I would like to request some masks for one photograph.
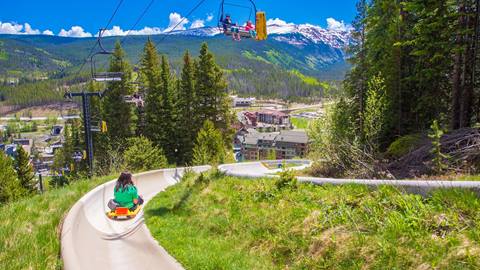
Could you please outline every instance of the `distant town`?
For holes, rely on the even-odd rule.
[[[260,100],[250,97],[245,98],[232,96],[232,107],[236,115],[236,120],[234,124],[235,134],[232,144],[235,160],[239,162],[257,160],[306,158],[309,148],[309,138],[306,130],[310,122],[322,115],[323,108],[321,104],[312,105],[298,104],[291,106],[276,100]],[[65,121],[71,118],[79,118],[79,115],[59,116],[52,116],[48,117],[24,113],[20,115],[6,116],[0,118],[0,130],[3,135],[0,139],[0,151],[4,151],[8,156],[15,157],[18,147],[22,147],[30,156],[36,172],[45,176],[54,175],[59,172],[52,172],[56,152],[64,147],[65,139],[63,135]],[[75,149],[72,159],[79,162],[86,157],[83,149]]]

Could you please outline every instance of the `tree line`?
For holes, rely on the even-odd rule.
[[[126,167],[131,170],[147,170],[176,164],[180,166],[223,162],[228,158],[227,147],[230,143],[234,132],[231,127],[234,116],[231,110],[231,101],[228,95],[226,82],[222,71],[216,63],[213,55],[206,44],[202,45],[198,58],[193,58],[187,50],[184,55],[182,68],[178,74],[173,71],[166,56],[159,54],[152,40],[147,40],[138,66],[133,68],[120,44],[117,43],[109,64],[108,72],[122,72],[122,81],[103,84],[92,82],[88,85],[89,91],[105,91],[102,99],[91,99],[92,122],[94,126],[105,120],[108,128],[106,133],[94,133],[95,165],[98,173],[103,174],[121,169]],[[78,149],[83,149],[82,127],[77,123],[69,123],[71,129],[67,134],[66,145],[74,145],[63,149],[68,152],[59,157],[58,167],[66,167],[74,161],[70,157]],[[139,107],[127,102],[125,97],[133,95],[143,98],[144,105]]]
[[[374,136],[385,146],[396,137],[426,130],[434,120],[439,120],[443,126],[452,129],[471,127],[480,120],[480,92],[478,88],[478,70],[479,9],[477,1],[470,0],[448,1],[401,0],[397,1],[377,0],[372,1],[362,0],[357,3],[357,16],[354,22],[353,38],[356,44],[350,48],[352,68],[345,81],[347,112],[351,117],[355,133],[363,138]],[[371,124],[373,120],[382,126],[381,130],[372,130]]]
[[[424,134],[433,127],[452,131],[465,128],[471,128],[480,122],[479,53],[480,24],[479,1],[471,0],[452,1],[448,0],[358,0],[357,5],[357,14],[353,24],[352,38],[354,42],[348,49],[352,68],[344,80],[344,92],[333,107],[329,108],[325,122],[316,125],[312,133],[317,148],[323,151],[322,158],[332,157],[333,164],[344,169],[361,160],[374,163],[385,157],[384,152],[396,141],[398,145],[419,134]]]

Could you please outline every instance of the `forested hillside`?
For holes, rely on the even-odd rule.
[[[298,40],[302,34],[272,35],[270,39],[264,42],[257,42],[250,40],[235,42],[221,35],[213,36],[198,36],[186,34],[181,35],[157,36],[151,36],[152,41],[157,44],[159,53],[168,56],[174,70],[178,73],[182,62],[182,53],[186,50],[194,52],[202,42],[206,41],[211,49],[216,54],[217,61],[226,73],[230,91],[239,94],[282,98],[321,97],[325,85],[316,82],[342,79],[348,67],[343,49],[338,44],[334,46],[318,41],[304,40],[299,46]],[[94,38],[79,39],[44,36],[28,36],[2,35],[0,39],[0,81],[7,81],[11,78],[20,78],[30,80],[52,78],[60,78],[77,73],[79,67],[89,53],[91,47],[95,42]],[[121,40],[129,61],[137,64],[144,43],[147,37],[141,36],[131,36],[125,39],[118,37],[105,38],[103,42],[106,48],[113,48],[116,41]],[[98,59],[96,65],[100,68],[104,68],[109,60],[108,58]],[[81,74],[87,75],[89,63]],[[309,77],[315,80],[304,80]]]
[[[449,169],[453,171],[479,171],[478,162],[478,124],[480,120],[479,41],[480,35],[479,2],[471,0],[446,1],[403,0],[399,1],[383,0],[359,0],[357,6],[358,13],[353,25],[354,29],[352,37],[355,41],[350,49],[352,68],[344,82],[345,94],[330,111],[328,120],[316,126],[314,133],[319,134],[317,144],[323,153],[335,153],[333,164],[340,165],[342,171],[363,160],[371,164],[385,157],[385,152],[406,154],[421,146],[421,138],[427,139],[428,132],[432,144],[402,159],[402,170],[408,171],[406,164],[414,164],[412,170],[422,173],[426,157],[432,161],[430,168],[438,173]],[[325,126],[329,127],[328,131],[323,130]],[[451,133],[443,137],[444,132]]]

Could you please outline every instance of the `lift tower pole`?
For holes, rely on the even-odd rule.
[[[94,157],[93,152],[93,142],[91,122],[90,99],[92,97],[102,97],[104,93],[100,92],[87,92],[83,91],[83,92],[70,93],[66,93],[65,96],[66,98],[81,97],[82,99],[83,121],[84,125],[85,141],[87,155],[87,159],[89,170],[89,177],[93,177],[93,161]]]

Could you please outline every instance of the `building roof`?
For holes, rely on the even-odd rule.
[[[262,114],[273,115],[279,117],[288,117],[288,114],[285,113],[280,111],[274,110],[263,110],[256,113],[258,114]]]
[[[304,144],[308,143],[309,139],[307,133],[304,131],[281,131],[279,135],[277,136],[276,141],[281,142],[301,143],[305,143]]]
[[[304,131],[283,131],[279,132],[264,133],[254,132],[245,134],[244,139],[242,142],[249,145],[257,145],[259,140],[266,141],[282,142],[291,143],[296,143],[307,144],[309,140],[307,133]]]

